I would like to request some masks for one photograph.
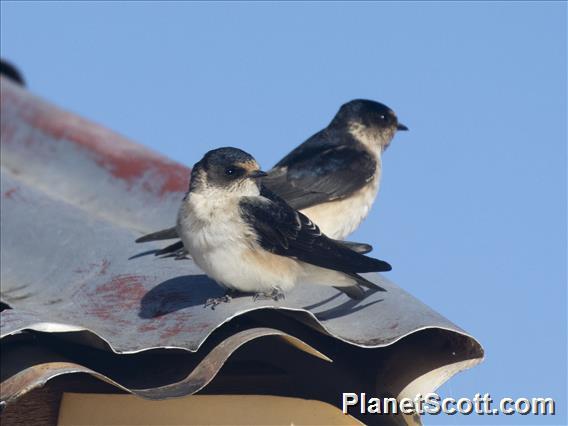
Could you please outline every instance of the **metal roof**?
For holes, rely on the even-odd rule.
[[[289,336],[305,349],[317,354],[310,341],[321,335],[354,350],[394,346],[405,337],[435,331],[445,340],[451,356],[432,368],[463,362],[457,370],[476,364],[484,357],[480,344],[470,335],[379,274],[366,274],[367,278],[386,288],[387,292],[376,293],[361,301],[354,301],[332,288],[300,285],[281,301],[253,301],[251,297],[239,297],[212,310],[202,308],[206,298],[222,295],[223,290],[208,278],[189,260],[159,259],[152,252],[168,243],[137,245],[133,241],[143,233],[171,226],[188,183],[189,169],[82,118],[54,107],[8,80],[1,77],[1,300],[11,308],[0,312],[1,337],[6,340],[31,330],[47,336],[58,334],[124,357],[158,348],[197,354],[209,368],[188,373],[200,376],[203,385],[209,381],[237,347],[262,336],[271,335]],[[157,398],[195,392],[203,386],[169,384],[143,390],[137,390],[85,365],[55,359],[48,362],[30,363],[2,377],[2,400],[10,400],[58,375],[83,371],[143,396]],[[263,326],[232,332],[228,326],[241,318],[253,318]],[[275,317],[295,324],[291,333],[284,331],[273,322]],[[426,371],[416,370],[416,377],[408,377],[408,383]],[[306,341],[297,336],[304,333]],[[218,346],[207,345],[214,340]]]

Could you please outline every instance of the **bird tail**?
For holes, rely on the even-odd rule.
[[[155,232],[148,234],[136,239],[136,243],[140,243],[152,241],[162,240],[169,239],[178,238],[177,231],[175,227],[170,228]]]
[[[338,270],[342,272],[351,273],[382,272],[390,271],[392,268],[388,262],[361,254],[344,246],[342,252],[337,253],[337,269],[332,265],[328,266],[329,268]]]
[[[359,286],[357,285],[353,285],[355,286],[343,287],[338,286],[334,287],[334,288],[344,293],[350,298],[356,300],[361,300],[365,298],[365,293],[363,289]]]
[[[154,256],[171,255],[176,255],[180,254],[184,249],[184,246],[182,241],[181,240],[177,242],[157,251]]]

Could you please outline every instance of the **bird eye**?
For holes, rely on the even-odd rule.
[[[385,114],[381,114],[380,117],[381,120],[386,121],[387,119],[386,115]]]
[[[234,167],[229,167],[225,169],[225,174],[228,176],[230,176],[234,174],[236,170]]]

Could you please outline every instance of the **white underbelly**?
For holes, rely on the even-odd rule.
[[[261,249],[257,250],[236,245],[231,247],[217,247],[211,250],[201,251],[196,256],[192,256],[197,265],[211,278],[224,287],[245,292],[269,292],[276,288],[285,292],[291,290],[296,284],[301,268],[295,260],[280,256],[271,254]]]
[[[375,177],[372,183],[361,190],[355,193],[346,199],[328,202],[304,209],[302,212],[318,225],[324,234],[335,239],[344,239],[355,230],[368,215],[375,199],[379,188],[380,172],[377,172]]]
[[[211,224],[206,224],[201,221],[197,221],[189,214],[180,214],[177,229],[185,247],[197,266],[201,269],[211,278],[224,287],[245,292],[269,292],[276,288],[286,292],[295,286],[301,269],[297,261],[283,256],[275,255],[265,251],[256,243],[253,235],[244,223],[238,223],[234,217],[223,220],[216,220]]]

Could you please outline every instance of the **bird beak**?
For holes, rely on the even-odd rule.
[[[398,123],[397,128],[397,130],[402,131],[407,131],[409,130],[408,127],[401,123]]]
[[[253,178],[260,178],[268,175],[267,174],[267,173],[263,171],[259,170],[257,170],[250,172],[248,175],[248,177]]]

